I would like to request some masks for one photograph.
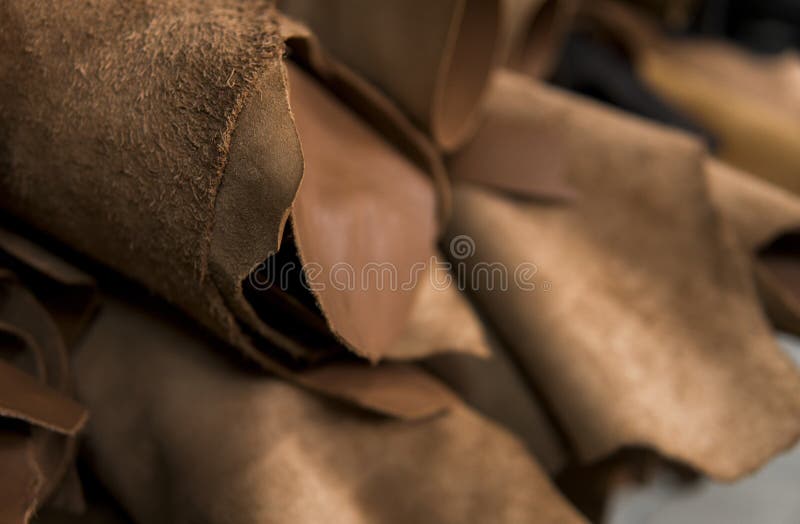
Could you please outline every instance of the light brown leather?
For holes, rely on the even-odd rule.
[[[323,48],[317,37],[303,24],[284,15],[278,14],[281,36],[286,42],[293,60],[313,73],[325,86],[385,139],[403,153],[421,169],[432,178],[437,191],[437,215],[443,223],[449,215],[449,188],[448,179],[439,150],[429,137],[415,126],[409,117],[385,94],[364,78],[349,68]]]
[[[548,473],[554,475],[560,471],[572,457],[567,445],[543,403],[536,388],[504,347],[497,340],[491,339],[491,354],[487,359],[465,354],[442,354],[431,357],[425,361],[425,366],[457,393],[464,402],[483,415],[504,427],[518,437]]]
[[[306,267],[315,266],[318,270],[307,274],[317,300],[333,332],[340,336],[353,351],[372,360],[378,360],[404,330],[412,306],[419,270],[425,268],[435,253],[436,221],[436,204],[433,185],[426,176],[300,69],[290,66],[289,75],[291,99],[295,120],[303,149],[305,164],[304,180],[292,209],[293,228],[300,259]]]
[[[704,41],[673,42],[668,40],[655,52],[645,54],[639,66],[640,73],[655,92],[693,118],[717,137],[719,144],[718,156],[722,159],[800,195],[800,71],[800,60],[795,53],[773,58],[758,57],[726,44]]]
[[[519,442],[506,433],[459,404],[442,416],[409,422],[375,416],[308,393],[282,381],[244,373],[216,354],[215,348],[175,324],[114,302],[104,309],[75,359],[80,396],[94,412],[88,428],[88,448],[99,475],[137,522],[228,522],[234,514],[238,523],[299,522],[411,522],[454,523],[471,522],[584,522],[560,497]]]
[[[424,272],[419,273],[417,291],[411,313],[403,333],[393,344],[385,355],[387,359],[398,360],[422,359],[432,355],[457,353],[471,355],[482,360],[489,356],[491,352],[489,338],[482,321],[474,310],[466,296],[457,287],[449,265],[441,254],[437,253],[427,266]]]
[[[537,106],[537,100],[526,87],[525,83],[512,83],[502,90],[491,90],[486,98],[485,115],[474,137],[454,155],[449,160],[448,166],[453,180],[474,182],[518,197],[560,201],[567,201],[578,196],[567,179],[567,158],[565,147],[564,126],[552,119],[543,120],[541,110]]]
[[[467,138],[477,123],[480,102],[492,68],[498,60],[499,7],[497,0],[448,0],[431,3],[423,0],[386,0],[379,2],[368,0],[279,0],[279,6],[282,11],[308,25],[331,54],[365,77],[394,100],[445,149],[452,150]]]
[[[600,458],[623,446],[648,446],[719,479],[730,480],[745,475],[796,441],[800,433],[800,376],[789,359],[777,347],[761,312],[746,258],[711,203],[704,174],[705,153],[698,143],[685,136],[510,74],[502,74],[493,88],[502,91],[524,85],[537,99],[542,122],[560,122],[564,127],[570,180],[582,196],[570,206],[548,206],[509,198],[464,182],[454,188],[454,217],[447,236],[469,235],[475,246],[475,256],[463,259],[468,277],[479,262],[504,264],[510,272],[524,263],[535,263],[537,287],[532,291],[512,285],[505,291],[478,287],[472,290],[476,300],[546,398],[580,454],[586,461]]]

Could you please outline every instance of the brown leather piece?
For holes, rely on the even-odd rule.
[[[269,2],[216,0],[200,4],[184,0],[147,1],[118,4],[107,2],[71,6],[41,2],[6,2],[0,14],[3,77],[0,81],[0,136],[3,142],[0,163],[9,169],[0,180],[0,207],[84,254],[137,281],[178,306],[221,337],[270,368],[276,368],[267,356],[258,354],[238,322],[233,298],[243,274],[277,248],[277,239],[302,172],[302,158],[289,111],[281,59],[284,46]],[[266,112],[270,116],[258,135],[237,127],[240,119],[252,126],[264,121]],[[245,197],[230,205],[233,194]],[[253,189],[254,176],[261,184]]]
[[[432,257],[437,216],[440,221],[447,210],[449,193],[441,160],[429,142],[416,131],[389,101],[343,66],[329,57],[305,27],[287,18],[281,17],[281,34],[291,45],[294,56],[314,73],[318,81],[293,66],[294,86],[290,85],[292,102],[306,161],[306,177],[293,208],[292,234],[295,245],[284,248],[299,250],[297,262],[310,264],[323,269],[312,284],[324,288],[313,292],[319,311],[337,336],[356,352],[374,360],[387,356],[402,359],[443,350],[432,345],[414,347],[397,339],[400,333],[419,332],[406,326],[414,299],[417,276]],[[241,318],[248,319],[257,313],[262,319],[248,324],[257,328],[261,322],[280,326],[281,319],[272,319],[261,311],[263,304],[240,308]],[[291,297],[284,297],[282,307],[291,306],[309,322],[319,325],[318,313]],[[330,269],[346,269],[351,280],[358,276],[357,289],[338,289]],[[349,230],[360,234],[342,234],[340,224],[350,224]],[[338,153],[345,148],[359,153],[345,156]],[[388,268],[393,273],[388,278],[382,271]],[[331,118],[319,118],[323,110]],[[362,202],[376,202],[371,207]],[[264,294],[257,299],[263,303]]]
[[[437,194],[437,214],[441,222],[447,222],[450,206],[449,181],[440,152],[430,138],[420,131],[402,110],[375,86],[329,54],[306,26],[286,16],[279,15],[279,20],[281,35],[286,42],[293,60],[312,72],[328,89],[375,130],[432,178]]]
[[[518,196],[559,200],[568,200],[577,196],[567,180],[567,160],[564,147],[563,126],[552,119],[543,120],[541,112],[536,106],[537,99],[532,96],[524,83],[510,83],[504,90],[490,90],[486,101],[485,116],[474,137],[451,158],[449,164],[450,171],[455,179],[473,182]]]
[[[754,254],[787,233],[800,229],[800,198],[783,188],[764,181],[753,175],[718,160],[709,159],[705,165],[711,196],[715,204],[725,219],[731,224],[744,248]]]
[[[334,518],[338,522],[427,522],[436,523],[487,522],[584,522],[560,497],[521,444],[508,434],[457,403],[448,413],[422,420],[404,421],[376,416],[306,392],[279,380],[246,373],[222,359],[213,348],[177,325],[112,301],[103,311],[74,359],[81,397],[94,412],[88,427],[88,449],[101,479],[137,522],[228,522],[233,514],[238,522],[320,522]]]
[[[439,252],[427,265],[425,272],[420,274],[414,304],[402,335],[394,342],[384,356],[391,360],[412,360],[421,359],[432,355],[460,353],[485,358],[491,354],[487,333],[482,321],[475,312],[466,296],[457,287],[449,266],[443,256]]]
[[[478,412],[510,431],[520,439],[546,471],[552,475],[561,470],[571,457],[568,449],[532,385],[507,352],[500,344],[491,340],[491,355],[487,358],[478,358],[472,355],[458,354],[443,354],[434,356],[425,361],[425,366],[457,393],[460,399]]]
[[[0,430],[0,467],[3,473],[0,479],[0,521],[4,524],[27,524],[38,502],[37,498],[41,483],[41,474],[36,466],[30,438],[27,434],[5,430]]]
[[[28,374],[7,363],[0,361],[0,417],[12,418],[24,421],[64,435],[75,435],[85,423],[88,414],[84,408],[74,401],[63,396],[63,393],[46,386]]]
[[[582,196],[569,206],[547,206],[508,198],[472,185],[458,184],[454,189],[454,218],[447,236],[468,235],[474,243],[475,255],[464,260],[468,277],[478,262],[501,262],[511,271],[525,263],[535,263],[538,286],[532,291],[511,284],[506,291],[475,288],[475,299],[543,394],[583,460],[595,460],[626,446],[647,446],[718,479],[731,480],[747,474],[795,442],[800,434],[800,374],[776,345],[761,312],[747,261],[711,202],[704,173],[705,152],[689,137],[528,81],[542,116],[564,124],[571,182]],[[493,88],[501,89],[526,80],[505,73]]]
[[[0,379],[0,413],[4,426],[0,431],[0,470],[5,473],[0,478],[0,492],[9,498],[1,500],[2,511],[12,511],[16,516],[9,515],[9,522],[26,523],[35,510],[51,497],[71,467],[75,454],[75,435],[85,424],[88,416],[85,408],[69,398],[70,383],[66,351],[61,334],[56,324],[45,308],[6,270],[0,273]]]
[[[315,368],[304,373],[300,384],[311,387],[311,389],[345,399],[351,403],[376,413],[387,414],[406,420],[423,419],[445,413],[457,403],[456,397],[442,384],[418,369],[407,365],[387,363],[370,369],[360,364],[344,364]]]
[[[320,271],[307,274],[317,300],[331,328],[353,351],[373,361],[379,359],[404,329],[413,303],[417,277],[413,267],[424,268],[433,256],[436,232],[435,199],[433,186],[428,178],[300,69],[290,66],[289,73],[291,102],[305,160],[304,180],[292,209],[295,238],[301,261],[306,266],[315,265]]]
[[[367,0],[280,0],[279,6],[282,11],[308,25],[331,54],[370,81],[393,99],[446,150],[453,150],[466,139],[477,124],[478,110],[492,68],[499,58],[498,36],[500,20],[498,1],[494,0],[447,0],[433,3],[420,0],[393,0],[378,2]]]
[[[750,55],[729,45],[711,42],[696,41],[679,43],[664,42],[659,51],[647,54],[641,61],[640,73],[659,95],[690,116],[719,139],[719,158],[799,194],[800,194],[800,97],[800,59],[795,55],[767,58]]]

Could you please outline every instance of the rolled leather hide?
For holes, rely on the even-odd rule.
[[[399,274],[432,260],[443,179],[441,160],[384,96],[329,59],[305,36],[311,75],[292,67],[297,88],[291,96],[304,137],[299,137],[290,108],[283,40],[297,35],[278,26],[283,22],[270,3],[214,1],[200,5],[180,0],[170,2],[95,3],[79,9],[15,2],[4,5],[2,101],[0,205],[13,215],[145,286],[179,307],[267,369],[320,390],[334,393],[360,386],[352,366],[339,378],[332,367],[299,378],[295,369],[340,357],[345,348],[377,361],[400,339],[414,303],[414,285],[394,293],[381,292],[373,282],[343,291],[271,287],[273,293],[254,288],[253,272],[268,262],[310,262],[329,270],[333,262],[347,263],[361,276],[368,262],[393,264]],[[303,148],[310,179],[295,201],[303,170]],[[332,153],[353,148],[360,154],[345,158]],[[314,112],[323,111],[332,118],[316,119]],[[53,19],[64,30],[52,32]],[[361,113],[348,109],[359,101]]]

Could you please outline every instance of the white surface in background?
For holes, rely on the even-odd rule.
[[[610,501],[607,523],[612,524],[800,524],[800,444],[792,450],[776,458],[756,474],[734,484],[722,484],[704,480],[687,485],[679,483],[676,478],[666,472],[658,476],[650,483],[644,486],[619,490]],[[800,339],[784,334],[778,334],[778,342],[800,366]]]

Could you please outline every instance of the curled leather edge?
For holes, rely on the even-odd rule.
[[[455,397],[443,384],[417,367],[407,364],[383,364],[375,366],[365,363],[330,363],[306,370],[296,371],[271,358],[257,347],[255,342],[242,333],[237,344],[246,356],[266,370],[309,390],[337,398],[373,412],[401,419],[417,419],[441,414],[451,407]],[[431,175],[440,200],[439,215],[443,223],[449,214],[450,202],[450,189],[443,163],[436,149],[418,129],[384,96],[350,70],[327,56],[316,39],[305,26],[278,13],[278,25],[281,36],[298,59],[305,60],[311,71],[319,77],[325,85],[411,159],[418,166]],[[280,228],[284,228],[291,208],[287,208]],[[263,261],[270,253],[264,253]],[[280,246],[275,245],[273,253]]]
[[[281,38],[289,44],[289,52],[330,92],[362,118],[405,157],[431,177],[437,199],[438,226],[436,235],[449,214],[450,189],[442,158],[434,146],[389,99],[356,74],[327,55],[317,40],[306,27],[282,15],[277,15]],[[263,322],[252,304],[242,296],[242,281],[257,267],[280,248],[280,238],[251,241],[252,233],[234,234],[217,228],[211,250],[211,277],[228,307],[234,312],[238,325],[235,345],[245,346],[245,352],[249,354],[249,346],[258,346],[260,337],[287,350],[290,355],[303,355],[304,351],[301,345]],[[268,171],[269,166],[249,165],[246,157],[253,155],[245,151],[238,155],[236,147],[238,140],[234,140],[231,149],[231,156],[228,168],[235,170],[223,181],[216,203],[227,211],[226,216],[245,213],[228,194],[237,195],[256,182],[249,171]],[[285,64],[280,66],[280,84],[287,93],[290,88]],[[282,133],[292,135],[286,139],[297,143],[296,127],[290,114],[292,129],[290,134],[286,120]],[[284,231],[291,212],[290,206],[284,210],[279,222],[279,230]],[[296,205],[299,176],[297,186],[289,192],[292,196],[292,205]],[[239,118],[253,120],[246,109]],[[256,340],[248,340],[247,330],[254,333]],[[276,358],[278,364],[293,367],[291,362],[282,362]],[[253,131],[244,131],[245,143],[249,132],[257,132],[257,128]],[[237,159],[245,156],[243,164]]]
[[[280,142],[271,147],[291,147],[290,158],[276,160],[269,150],[260,152],[267,160],[254,159],[252,152],[238,148],[240,142],[249,143],[248,134],[257,132],[258,126],[274,118],[261,104],[245,104],[239,118],[246,121],[236,129],[244,134],[240,141],[234,131],[227,171],[233,170],[222,183],[216,201],[218,212],[233,217],[263,213],[262,206],[252,207],[266,198],[275,199],[271,194],[248,200],[250,204],[243,207],[235,196],[259,191],[259,174],[269,171],[275,161],[280,172],[291,171],[275,182],[281,189],[276,206],[282,215],[256,218],[257,231],[233,231],[218,224],[213,228],[209,259],[211,281],[231,314],[224,314],[229,324],[226,339],[249,354],[258,352],[258,340],[252,340],[248,332],[277,346],[289,356],[288,360],[274,358],[277,366],[292,367],[293,360],[308,353],[302,345],[262,321],[252,306],[243,295],[242,283],[252,271],[278,251],[302,177],[302,155],[291,110],[282,116],[281,124],[274,133],[283,136],[270,140]],[[437,209],[440,226],[448,220],[450,204],[450,190],[442,159],[434,146],[390,100],[353,72],[328,56],[308,28],[276,12],[279,34],[282,40],[289,43],[294,56],[304,62],[323,84],[363,118],[416,165],[431,176],[438,201]],[[288,80],[285,64],[275,64],[275,69],[264,73],[265,78],[275,80],[282,89],[281,100],[274,103],[288,107]],[[269,357],[257,358],[264,363]],[[253,96],[262,96],[257,89]],[[258,144],[257,148],[264,149],[264,144]],[[273,98],[276,93],[266,93]]]
[[[434,139],[444,151],[453,151],[468,140],[479,124],[486,95],[493,71],[502,61],[502,47],[500,43],[502,18],[500,2],[496,0],[464,0],[459,2],[447,35],[445,47],[438,70],[433,94],[430,120],[431,132]]]
[[[421,169],[430,175],[437,191],[439,220],[443,224],[449,220],[452,198],[446,170],[440,154],[434,145],[390,99],[357,74],[340,62],[328,55],[318,40],[306,26],[285,15],[278,14],[280,33],[290,50],[292,57],[297,59],[321,80],[323,84],[363,118]]]

